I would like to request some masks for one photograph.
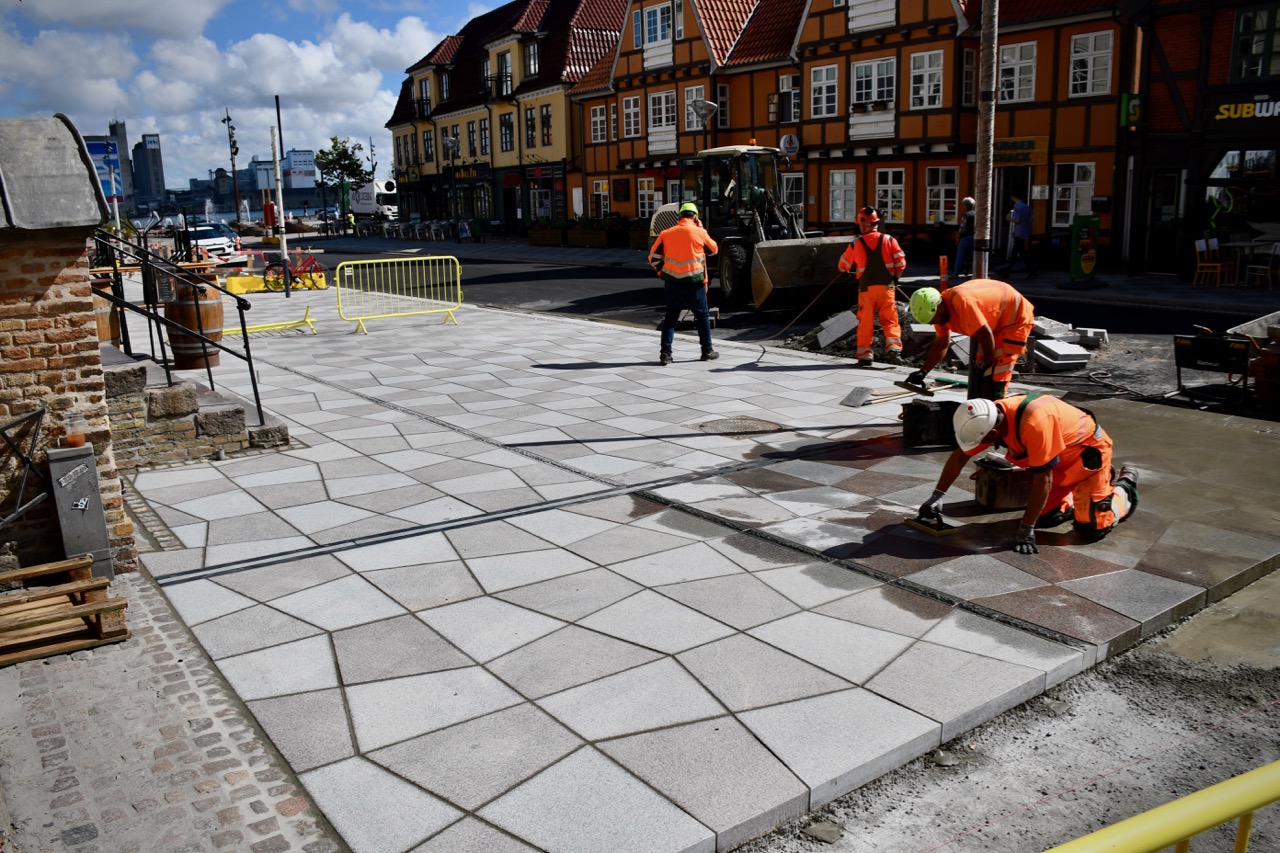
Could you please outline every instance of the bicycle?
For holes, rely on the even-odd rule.
[[[327,269],[315,259],[313,246],[309,246],[303,250],[304,256],[300,262],[295,264],[287,258],[273,261],[267,265],[263,273],[264,283],[267,289],[273,291],[282,291],[285,285],[286,263],[290,278],[296,281],[301,277],[311,274],[319,274],[323,279],[327,274]]]

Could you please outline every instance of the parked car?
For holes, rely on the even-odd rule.
[[[223,223],[210,223],[200,225],[190,229],[189,234],[193,249],[202,250],[221,265],[245,264],[249,259],[241,250],[240,237]],[[225,229],[229,236],[220,229]]]

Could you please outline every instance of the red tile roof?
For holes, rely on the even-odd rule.
[[[724,65],[757,6],[766,4],[758,0],[694,0],[695,10],[714,63],[718,65]],[[769,0],[771,4],[779,0]]]
[[[588,72],[582,76],[578,83],[569,90],[569,94],[574,96],[607,91],[611,88],[616,51],[611,50],[601,56]]]
[[[788,58],[792,55],[804,13],[808,5],[807,0],[768,0],[758,4],[729,55],[726,65],[735,66]]]

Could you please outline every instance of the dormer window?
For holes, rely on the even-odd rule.
[[[535,41],[527,44],[524,50],[524,76],[527,78],[536,76],[539,72],[540,62],[540,43]]]
[[[663,4],[645,9],[645,43],[649,45],[671,41],[672,11],[670,4]]]
[[[449,100],[451,90],[450,81],[451,75],[449,71],[445,71],[440,74],[440,82],[441,96],[442,100]]]
[[[491,65],[489,57],[485,56],[482,61],[481,77],[485,80],[489,79],[491,75]]]

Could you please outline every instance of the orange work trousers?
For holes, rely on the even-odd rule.
[[[1086,468],[1080,458],[1081,447],[1072,448],[1064,454],[1058,465],[1052,469],[1051,484],[1042,517],[1054,513],[1073,513],[1075,528],[1090,536],[1101,538],[1130,514],[1136,505],[1128,490],[1121,485],[1113,485],[1111,481],[1112,441],[1103,430],[1099,435],[1087,442],[1088,446],[1096,447],[1102,456],[1098,469]]]
[[[861,359],[871,359],[873,354],[874,317],[879,316],[888,352],[898,353],[902,351],[901,330],[895,296],[895,287],[891,285],[871,285],[858,294],[857,318],[859,322],[856,333],[856,358]]]

